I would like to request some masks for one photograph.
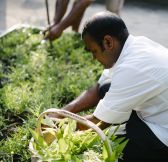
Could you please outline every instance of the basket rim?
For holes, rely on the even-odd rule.
[[[89,127],[97,133],[103,142],[108,151],[108,155],[111,156],[112,154],[112,149],[110,143],[110,141],[104,133],[97,125],[90,121],[86,119],[81,116],[78,115],[65,110],[53,108],[51,108],[47,110],[40,114],[40,115],[37,122],[37,130],[36,128],[37,133],[42,135],[41,124],[41,120],[42,122],[43,117],[49,113],[57,113],[58,115],[62,115],[64,117],[70,118],[77,121],[78,122],[80,122],[85,125]],[[29,150],[32,152],[35,157],[39,158],[41,157],[37,155],[39,154],[34,150],[33,144],[34,138],[31,138],[31,139],[29,143]]]

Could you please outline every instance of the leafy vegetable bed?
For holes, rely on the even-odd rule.
[[[91,60],[90,54],[85,51],[84,47],[79,35],[74,33],[67,33],[53,43],[53,48],[50,48],[49,44],[41,44],[42,36],[39,34],[40,30],[33,28],[26,28],[22,28],[14,31],[0,38],[0,161],[25,161],[30,161],[31,157],[28,147],[29,141],[31,137],[30,128],[35,129],[36,120],[40,113],[51,107],[61,107],[66,104],[81,93],[85,89],[92,85],[98,78],[102,70],[101,66]]]

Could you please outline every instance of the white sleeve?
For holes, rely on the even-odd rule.
[[[100,77],[98,81],[99,84],[101,85],[108,82],[111,82],[110,74],[112,69],[104,69],[101,76]]]
[[[132,109],[134,109],[139,105],[143,103],[154,96],[162,92],[165,88],[166,87],[161,87],[161,85],[145,74],[134,68],[126,66],[121,66],[117,68],[113,74],[111,82],[111,86],[109,90],[106,94],[104,98],[99,102],[95,110],[93,115],[99,119],[107,123],[122,123],[128,120],[132,111]]]

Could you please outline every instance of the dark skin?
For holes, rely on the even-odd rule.
[[[120,45],[120,42],[115,38],[108,35],[105,35],[103,41],[103,45],[104,49],[101,48],[94,40],[91,36],[87,35],[85,35],[83,39],[86,46],[86,49],[92,53],[94,59],[95,59],[101,63],[106,68],[111,68],[117,60],[120,54],[122,49]],[[99,86],[99,85],[97,82],[94,86],[85,91],[78,97],[71,102],[62,109],[64,109],[71,112],[76,113],[87,110],[95,106],[99,103],[100,100],[98,92]],[[84,117],[96,124],[100,122],[100,120],[96,118],[93,114],[89,115]],[[111,124],[107,123],[101,122],[100,128],[103,129],[109,126]],[[87,128],[82,125],[78,124],[78,128],[81,129],[85,129]]]
[[[105,35],[102,42],[103,42],[103,50],[90,35],[85,35],[83,39],[86,46],[86,50],[92,53],[93,59],[97,60],[98,61],[107,69],[112,67],[117,60],[119,56],[121,51],[121,47],[119,42],[116,38],[109,35]]]
[[[56,1],[55,10],[54,22],[53,24],[50,28],[50,32],[49,33],[45,35],[45,39],[53,40],[58,38],[60,37],[62,33],[67,27],[72,26],[72,30],[73,30],[76,32],[78,32],[79,26],[82,18],[86,9],[92,2],[92,0],[79,0],[75,1],[71,10],[69,14],[63,19],[64,14],[65,15],[69,1],[70,0],[58,0]],[[45,34],[47,30],[48,31],[48,29],[44,32]]]

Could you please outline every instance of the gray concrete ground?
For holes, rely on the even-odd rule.
[[[129,31],[134,35],[143,35],[148,37],[168,47],[168,4],[160,5],[153,3],[154,4],[149,3],[145,3],[141,1],[129,1],[131,2],[126,2],[121,12],[121,16],[125,22],[128,27]],[[40,26],[47,26],[46,14],[45,5],[45,0],[0,0],[0,33],[6,30],[12,26],[19,23],[23,23]],[[106,10],[104,4],[93,4],[88,7],[81,24],[80,31],[82,28],[82,26],[86,19],[97,12]],[[49,0],[50,16],[52,20],[54,11],[54,6],[55,0]],[[69,6],[70,11],[71,6]],[[70,29],[66,30],[69,31]]]

